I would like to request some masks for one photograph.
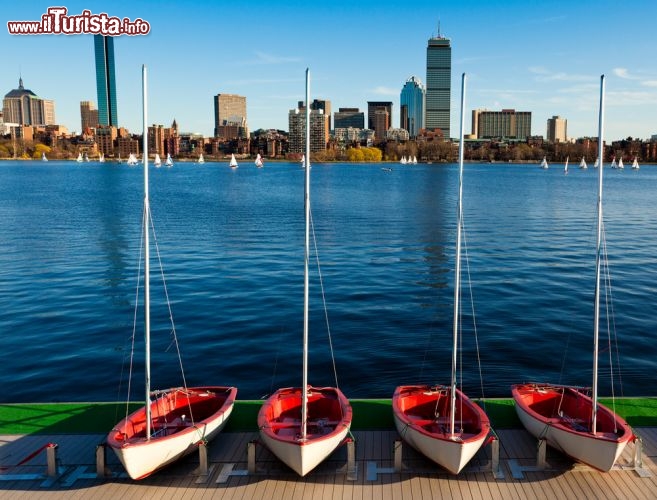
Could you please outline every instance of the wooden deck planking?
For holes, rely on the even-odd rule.
[[[377,468],[390,471],[393,466],[393,443],[399,437],[395,431],[355,431],[358,481],[348,481],[345,474],[335,472],[346,463],[347,449],[343,446],[315,471],[301,479],[281,463],[261,443],[256,446],[258,472],[254,475],[233,475],[225,484],[217,483],[222,466],[234,463],[234,470],[247,470],[247,444],[258,437],[257,433],[223,433],[208,446],[208,459],[212,469],[207,481],[198,483],[194,471],[198,466],[198,456],[193,454],[149,478],[137,483],[126,478],[82,479],[69,486],[62,485],[73,469],[83,466],[90,475],[95,473],[95,447],[103,436],[92,435],[20,436],[0,436],[0,460],[3,465],[14,464],[47,442],[56,442],[58,446],[58,460],[67,470],[58,483],[48,489],[41,486],[45,476],[38,480],[0,482],[0,499],[31,499],[39,497],[70,500],[83,499],[133,499],[149,498],[199,500],[210,498],[225,500],[246,500],[262,498],[370,500],[408,498],[412,499],[467,498],[515,499],[536,498],[655,498],[657,490],[655,458],[657,451],[657,429],[645,428],[638,433],[643,437],[644,465],[652,471],[654,477],[644,478],[629,470],[600,473],[579,465],[574,466],[556,451],[548,449],[547,460],[557,469],[538,472],[526,472],[523,479],[513,479],[507,461],[512,458],[526,465],[533,465],[536,458],[536,441],[523,430],[504,430],[499,432],[501,466],[506,478],[495,480],[491,473],[467,470],[458,476],[451,476],[408,446],[403,444],[403,459],[409,469],[399,472],[382,472],[371,482],[367,477],[367,462],[374,462]],[[8,474],[45,474],[46,458],[44,451],[27,464],[4,472]],[[106,450],[107,463],[114,473],[123,471],[111,450]],[[629,445],[620,462],[629,463],[634,452],[634,445]],[[482,464],[490,458],[490,451],[484,450],[472,462]]]

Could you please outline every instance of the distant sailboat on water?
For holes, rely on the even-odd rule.
[[[599,157],[597,157],[594,163],[594,168],[598,168],[599,164]]]
[[[581,169],[588,169],[587,164],[584,157],[582,157],[579,167]]]
[[[618,167],[618,165],[615,157],[613,157],[612,162],[610,166],[613,169],[617,169]]]
[[[404,156],[403,155],[400,161],[400,164],[407,164],[408,162],[407,158]]]
[[[238,168],[238,164],[234,154],[231,154],[231,158],[229,164],[230,168]]]
[[[159,154],[156,153],[155,155],[154,162],[154,166],[159,168],[160,167],[162,163]]]
[[[624,169],[624,166],[623,162],[622,157],[621,157],[618,162],[617,168],[620,170]]]
[[[261,168],[264,166],[261,155],[258,153],[254,162],[256,167]]]
[[[77,156],[76,162],[80,163],[83,162],[83,158],[82,153],[79,153],[78,158]]]
[[[137,165],[139,163],[135,154],[130,152],[127,162],[128,165],[133,166]]]
[[[102,153],[100,153],[99,160],[100,163],[104,163],[105,161],[104,154]]]
[[[546,157],[545,156],[541,162],[540,167],[540,168],[544,169],[548,169],[548,163],[546,159]]]
[[[635,155],[631,168],[634,170],[638,170],[640,169],[637,158]]]
[[[569,161],[569,157],[567,157],[564,168],[564,174],[567,175],[568,173],[568,167]]]
[[[42,152],[42,161],[47,162],[48,160],[46,156],[45,152]]]
[[[167,157],[165,161],[165,165],[168,167],[174,166],[173,165],[173,161],[170,154],[168,153],[167,152]]]
[[[199,156],[198,161],[198,163],[202,164],[206,162],[205,161],[202,152]]]

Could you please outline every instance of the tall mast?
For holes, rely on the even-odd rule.
[[[144,64],[142,67],[143,117],[143,147],[144,187],[144,208],[143,212],[144,244],[144,285],[145,345],[145,396],[146,418],[146,438],[150,440],[151,432],[150,391],[150,282],[149,232],[150,213],[149,200],[148,164],[147,109],[147,69]]]
[[[310,106],[310,73],[307,67],[306,74],[306,99],[305,106],[306,118],[305,171],[304,207],[305,213],[305,241],[304,264],[304,305],[303,328],[303,356],[302,399],[302,415],[301,438],[305,440],[307,431],[307,420],[308,376],[307,372],[308,368],[309,307],[309,263],[310,241],[309,233],[310,227]]]
[[[604,112],[605,75],[601,75],[600,80],[600,96],[599,119],[598,146],[598,156],[600,160],[598,171],[597,230],[596,261],[596,277],[595,292],[594,315],[594,335],[593,358],[593,379],[592,390],[593,394],[592,417],[592,426],[591,431],[595,436],[597,424],[598,375],[599,325],[600,303],[600,285],[601,263],[601,248],[603,217],[603,208],[602,204],[604,151],[603,140]]]
[[[455,264],[453,326],[453,339],[452,362],[451,385],[450,434],[454,435],[455,429],[456,395],[456,388],[458,337],[458,332],[460,325],[460,299],[461,265],[461,242],[462,220],[462,191],[463,169],[464,147],[464,118],[465,104],[466,74],[463,72],[461,86],[461,107],[460,130],[459,155],[459,181],[457,211],[457,230]]]

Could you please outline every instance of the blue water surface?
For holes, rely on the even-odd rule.
[[[142,168],[109,163],[3,161],[0,165],[0,345],[2,402],[63,401],[109,401],[124,398],[137,296],[143,196]],[[315,385],[338,385],[351,398],[390,397],[397,384],[450,382],[458,170],[456,165],[392,165],[388,172],[379,164],[314,164],[311,171],[311,207],[326,313],[314,254],[310,273],[310,382]],[[257,399],[280,387],[300,384],[303,314],[303,171],[298,164],[269,162],[263,170],[246,163],[234,170],[223,163],[178,163],[172,168],[150,169],[151,208],[187,384],[237,385],[240,399]],[[508,397],[511,383],[535,380],[590,386],[592,376],[597,184],[597,169],[572,169],[567,176],[559,165],[543,171],[534,165],[466,164],[464,176],[465,257],[460,372],[465,390],[476,397]],[[605,169],[604,190],[605,241],[610,260],[610,291],[603,292],[613,308],[613,315],[603,311],[600,332],[601,393],[631,396],[654,395],[657,281],[657,168],[645,165],[639,172]],[[153,386],[166,387],[182,384],[156,256],[152,250]],[[132,392],[139,396],[143,382],[142,310],[137,311]],[[335,372],[330,353],[331,344],[335,355]]]

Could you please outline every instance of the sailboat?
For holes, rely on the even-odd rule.
[[[127,163],[128,165],[133,166],[138,164],[138,161],[136,156],[134,153],[130,153],[128,158]]]
[[[154,166],[156,167],[160,167],[162,163],[159,154],[156,153],[154,159]]]
[[[569,157],[567,157],[564,168],[564,174],[567,175],[568,173],[568,169]]]
[[[83,162],[83,157],[81,152],[80,152],[76,160],[76,162],[80,163]]]
[[[230,167],[233,168],[238,168],[238,164],[234,154],[231,154],[231,158],[229,164]]]
[[[282,461],[301,476],[305,476],[331,454],[337,447],[343,443],[350,429],[352,418],[352,409],[350,403],[338,387],[315,388],[308,384],[309,283],[310,225],[310,165],[306,165],[305,178],[305,244],[303,342],[303,362],[302,387],[279,389],[265,401],[258,414],[257,420],[261,438],[268,448]],[[306,69],[306,158],[310,158],[310,82],[310,72]]]
[[[261,155],[258,153],[254,162],[256,167],[260,168],[264,166]]]
[[[48,160],[46,156],[45,152],[42,152],[42,161],[47,162]]]
[[[408,162],[407,158],[404,156],[403,155],[400,161],[400,164],[407,164]]]
[[[588,169],[587,164],[584,157],[583,156],[580,162],[579,167],[581,169]]]
[[[114,451],[132,479],[141,479],[194,450],[199,442],[212,439],[224,426],[232,411],[237,392],[235,387],[206,386],[202,387],[180,387],[151,392],[150,381],[150,293],[149,228],[151,224],[148,183],[147,114],[147,71],[144,65],[142,71],[143,93],[144,207],[143,211],[144,279],[145,383],[145,405],[119,422],[107,435],[107,443]]]
[[[617,168],[621,170],[624,169],[624,165],[623,162],[622,157],[621,157],[618,162]]]
[[[548,163],[546,159],[546,157],[545,156],[541,162],[540,167],[543,169],[548,169]]]
[[[457,371],[458,337],[460,329],[461,240],[462,228],[462,188],[464,145],[464,120],[466,77],[465,72],[462,76],[461,101],[461,118],[459,152],[459,191],[457,213],[457,230],[455,268],[452,368],[450,386],[408,385],[397,387],[392,397],[392,408],[395,425],[399,433],[406,442],[432,460],[453,474],[458,474],[480,449],[490,432],[490,421],[484,411],[457,388]]]
[[[610,166],[613,170],[614,169],[618,168],[618,163],[617,165],[616,159],[617,158],[613,157],[612,162]]]
[[[201,164],[205,163],[204,157],[202,153],[201,152],[198,159],[198,163]]]
[[[173,161],[170,154],[168,153],[167,152],[167,157],[165,161],[165,166],[169,167],[173,166]]]
[[[602,250],[601,246],[603,226],[602,209],[602,188],[603,170],[601,162],[598,175],[596,272],[594,311],[593,358],[593,382],[590,397],[583,388],[542,383],[527,383],[512,386],[512,393],[519,418],[527,430],[539,439],[546,439],[548,444],[576,460],[602,471],[609,471],[621,454],[625,446],[633,437],[633,432],[627,423],[610,409],[598,403],[598,359],[599,345],[598,341],[600,306],[600,282]],[[599,158],[603,158],[604,84],[604,75],[602,75],[600,87],[599,136],[598,140]]]
[[[596,159],[594,163],[594,168],[598,168],[599,164],[599,157],[596,157]]]
[[[105,161],[104,154],[102,153],[100,153],[99,160],[100,163],[104,163]]]
[[[637,158],[635,155],[631,168],[634,170],[638,170],[640,169]]]

